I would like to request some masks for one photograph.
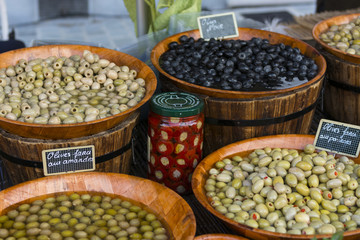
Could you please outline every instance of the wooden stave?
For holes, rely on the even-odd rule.
[[[131,142],[132,132],[138,121],[140,113],[136,111],[127,119],[114,128],[90,136],[86,136],[79,138],[72,139],[46,140],[31,138],[23,138],[0,129],[0,141],[1,151],[11,156],[39,163],[42,163],[42,150],[70,147],[93,145],[95,146],[95,156],[98,157],[117,150]],[[13,184],[17,184],[22,182],[44,177],[44,173],[42,168],[30,167],[23,166],[12,162],[6,157],[0,155],[0,159],[2,159],[5,168]],[[107,161],[101,163],[97,163],[95,171],[106,172],[112,172],[129,173],[130,169],[132,151],[131,148],[121,154]],[[112,145],[107,144],[112,143]]]

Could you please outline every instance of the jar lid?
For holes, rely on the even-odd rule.
[[[163,116],[172,117],[184,117],[193,116],[199,114],[202,110],[204,105],[203,100],[194,95],[186,93],[180,92],[167,92],[154,95],[151,99],[150,104],[151,110],[155,113]]]

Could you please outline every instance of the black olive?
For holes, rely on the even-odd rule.
[[[266,65],[263,69],[267,74],[269,72],[272,71],[272,69],[271,65]]]
[[[191,78],[187,78],[187,82],[194,84],[196,83],[196,80],[195,79],[190,77]]]
[[[214,60],[210,60],[207,64],[206,66],[209,68],[214,68],[216,66],[216,62]]]
[[[199,82],[203,82],[207,80],[207,76],[205,75],[200,75],[197,79]]]
[[[244,63],[239,63],[238,68],[238,70],[242,72],[243,73],[245,73],[249,71],[249,67]]]
[[[199,59],[202,57],[200,53],[195,51],[196,52],[192,52],[194,53],[192,54],[194,58]]]
[[[314,78],[317,74],[318,73],[314,70],[311,70],[307,73],[307,77],[310,79]]]
[[[233,72],[233,68],[229,67],[225,67],[223,71],[225,74],[231,74]]]
[[[230,83],[237,83],[238,81],[236,77],[232,76],[231,76],[226,80]]]
[[[254,69],[254,71],[258,73],[262,71],[263,69],[263,67],[261,66],[256,66]]]
[[[183,79],[184,77],[185,76],[181,73],[177,73],[175,76],[176,78]]]
[[[225,66],[225,64],[221,63],[217,64],[218,65],[214,68],[219,72],[220,72],[224,70]]]
[[[178,42],[172,41],[174,42],[169,43],[168,45],[170,49],[174,49],[179,45]]]
[[[204,81],[202,85],[206,87],[212,87],[213,86],[213,82],[208,80]]]
[[[213,69],[208,69],[208,74],[214,76],[218,75],[217,74],[216,70],[212,68]]]
[[[238,59],[243,60],[245,60],[247,56],[245,52],[241,52],[237,55]]]
[[[185,43],[188,39],[188,36],[184,35],[182,35],[179,39],[179,40],[181,43]]]
[[[237,82],[237,83],[232,84],[232,88],[235,90],[240,90],[242,87],[242,83],[241,82]]]

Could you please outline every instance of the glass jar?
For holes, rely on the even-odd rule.
[[[148,177],[152,180],[163,184],[180,194],[186,194],[191,193],[191,180],[192,174],[197,165],[202,158],[203,137],[204,115],[202,111],[204,105],[203,100],[191,94],[176,92],[167,92],[153,96],[150,102],[150,111],[148,121]]]

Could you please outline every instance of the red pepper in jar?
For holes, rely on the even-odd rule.
[[[180,142],[182,143],[175,143],[174,149],[174,153],[178,155],[186,153],[188,150],[188,144],[184,142]]]
[[[151,109],[148,122],[149,126],[148,132],[149,136],[149,162],[150,168],[149,175],[149,179],[162,183],[181,194],[186,194],[191,192],[191,178],[193,170],[201,159],[202,153],[202,146],[204,115],[202,112],[203,104],[202,100],[193,95],[184,93],[163,93],[155,96],[151,99],[150,104]]]
[[[160,156],[159,159],[159,165],[166,169],[168,169],[174,165],[174,161],[172,157],[167,155],[168,156]]]
[[[174,148],[174,146],[172,142],[168,141],[158,141],[156,144],[156,148],[159,154],[160,153],[162,155],[169,155],[173,152]]]
[[[168,140],[172,139],[173,135],[173,130],[169,127],[160,127],[158,130],[158,134],[160,139],[166,141],[170,141]]]

